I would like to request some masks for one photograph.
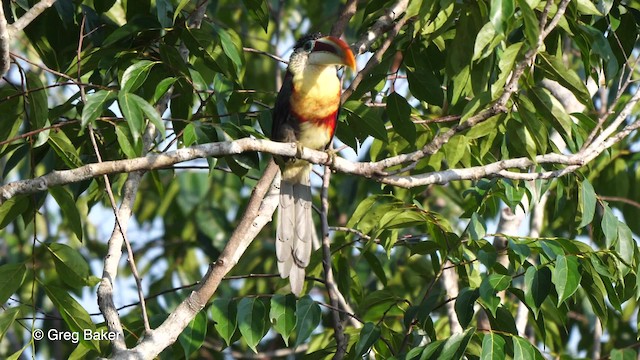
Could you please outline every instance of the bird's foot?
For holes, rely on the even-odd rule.
[[[325,150],[328,156],[328,157],[325,163],[324,164],[325,166],[329,166],[332,170],[334,167],[335,159],[337,156],[337,151],[332,148],[330,148]]]
[[[296,142],[296,158],[301,158],[303,155],[304,151],[304,147],[301,142]]]

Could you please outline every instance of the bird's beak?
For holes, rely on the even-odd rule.
[[[315,45],[312,51],[309,55],[309,63],[317,65],[344,65],[354,70],[356,69],[356,65],[355,58],[348,44],[336,37],[330,36],[326,36],[316,40]]]

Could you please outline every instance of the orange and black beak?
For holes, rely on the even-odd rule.
[[[354,55],[349,46],[349,45],[339,38],[331,36],[325,36],[316,40],[313,49],[309,55],[309,63],[317,65],[344,65],[354,70],[356,69],[356,64]]]

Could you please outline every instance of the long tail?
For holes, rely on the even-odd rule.
[[[303,166],[297,166],[297,169],[284,169],[281,184],[279,210],[276,234],[276,251],[279,272],[282,278],[290,277],[291,291],[298,297],[302,291],[305,277],[305,269],[309,263],[315,231],[312,216],[312,198],[310,184],[310,171],[311,167],[308,163]],[[289,170],[295,170],[294,174]]]

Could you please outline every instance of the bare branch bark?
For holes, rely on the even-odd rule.
[[[203,278],[197,289],[192,292],[169,316],[158,328],[152,330],[133,348],[114,354],[113,359],[153,359],[168,346],[174,343],[180,334],[188,324],[206,304],[215,292],[223,278],[236,264],[244,252],[263,227],[270,221],[278,204],[279,190],[275,185],[279,183],[279,167],[271,160],[262,177],[254,189],[246,210],[241,220],[216,262],[211,264],[208,271]]]
[[[401,15],[405,12],[409,4],[409,0],[398,0],[387,12],[376,21],[366,33],[354,46],[358,54],[365,53],[376,40],[384,33],[393,27],[394,22],[399,19]]]
[[[333,25],[329,35],[338,37],[343,34],[344,31],[350,20],[355,14],[357,10],[357,6],[358,0],[348,0],[343,8],[339,17],[337,21]]]
[[[442,273],[442,279],[446,295],[446,299],[455,299],[459,293],[459,289],[458,282],[459,278],[455,269],[455,265],[450,260],[446,260],[442,266],[446,269]],[[457,314],[455,310],[455,301],[446,301],[445,306],[448,317],[451,335],[462,333],[463,329],[458,320]]]
[[[142,308],[145,331],[145,335],[149,335],[151,331],[146,311],[144,296],[141,286],[141,280],[137,270],[131,245],[126,236],[129,221],[140,183],[146,169],[139,169],[138,171],[130,172],[123,188],[123,199],[118,211],[114,211],[116,222],[114,229],[108,243],[108,252],[104,260],[103,275],[97,292],[99,308],[104,315],[107,326],[110,332],[114,332],[117,336],[112,340],[113,352],[116,356],[126,349],[124,341],[124,334],[118,312],[113,301],[113,284],[117,275],[118,267],[122,254],[122,245],[126,245],[127,253],[130,266],[134,275]],[[156,132],[156,127],[152,122],[148,121],[142,138],[143,154],[148,154],[152,148]],[[189,25],[193,27],[199,27],[203,18],[209,0],[199,0],[194,11],[189,17]],[[156,108],[160,116],[165,112],[171,95],[171,90],[160,101]],[[181,54],[187,59],[188,51],[185,46]],[[105,185],[109,186],[108,180]]]
[[[591,161],[605,150],[623,139],[640,126],[640,120],[628,125],[608,139],[600,135],[590,146],[576,154],[564,154],[552,153],[536,156],[533,160],[528,158],[518,158],[502,160],[481,166],[458,169],[452,169],[413,175],[385,175],[383,169],[413,159],[418,160],[427,155],[422,151],[401,155],[374,162],[354,162],[338,157],[332,158],[325,152],[305,148],[302,154],[297,154],[295,143],[280,143],[267,140],[247,138],[231,141],[197,145],[161,154],[150,154],[144,157],[90,164],[71,170],[54,171],[50,173],[36,178],[16,181],[0,186],[0,203],[18,195],[30,194],[45,190],[51,187],[77,182],[107,174],[166,168],[180,162],[201,158],[240,154],[244,152],[257,151],[303,159],[315,164],[325,164],[331,161],[335,170],[342,172],[371,178],[383,183],[406,188],[435,184],[444,184],[452,181],[499,177],[520,180],[548,179],[561,176],[575,171]],[[640,99],[640,91],[637,91],[625,106],[611,126],[623,122]],[[549,165],[566,165],[556,170],[533,172],[514,172],[506,169],[528,169],[530,166]]]
[[[6,19],[3,6],[0,6],[0,77],[4,75],[9,70],[10,64],[10,51],[9,42],[14,37],[17,32],[22,30],[27,26],[45,10],[54,4],[56,0],[41,0],[27,11],[25,14],[12,24],[8,26]]]
[[[2,4],[0,4],[0,77],[4,75],[9,70],[10,64],[10,51],[9,44],[11,37],[9,32],[9,28],[4,14],[4,10]]]
[[[332,266],[330,242],[329,235],[328,212],[329,207],[328,192],[331,174],[331,169],[327,166],[324,167],[323,183],[321,195],[322,203],[321,214],[322,230],[323,267],[324,271],[325,283],[330,303],[334,308],[339,309],[339,301],[337,295],[337,288],[333,273]],[[334,334],[337,348],[334,359],[343,359],[347,350],[347,344],[344,333],[344,329],[340,319],[340,315],[338,310],[332,311]]]
[[[350,85],[343,93],[340,100],[344,103],[353,93],[365,77],[367,75],[381,62],[385,52],[387,51],[393,41],[407,21],[407,17],[402,17],[392,28],[388,33],[387,37],[380,47],[376,50],[375,54],[371,57],[363,69],[359,72]],[[375,39],[374,37],[371,42],[367,44],[366,40],[370,34],[374,34],[370,31],[366,35],[360,42],[356,43],[356,48],[360,49],[364,46],[366,46],[365,51]],[[392,9],[399,12],[406,10],[406,6],[408,5],[408,0],[402,0],[397,3],[404,6],[403,8],[397,6]],[[376,37],[380,36],[380,33],[376,33]],[[357,53],[361,53],[359,49]],[[382,27],[379,31],[382,32]]]
[[[57,0],[42,0],[36,4],[32,7],[22,16],[10,26],[10,36],[14,36],[15,33],[24,29],[43,12],[54,4]]]

